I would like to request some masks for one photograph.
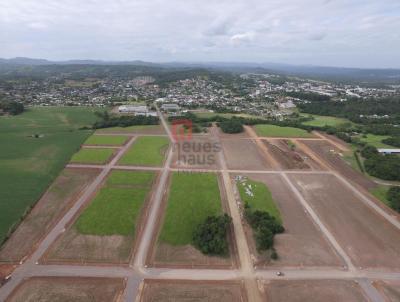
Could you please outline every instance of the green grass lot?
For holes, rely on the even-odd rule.
[[[395,147],[382,143],[382,140],[387,138],[390,136],[377,135],[371,134],[367,134],[366,137],[359,136],[359,139],[363,142],[368,143],[368,144],[376,147],[377,148],[395,148]]]
[[[106,164],[116,150],[111,149],[101,148],[83,148],[73,155],[71,159],[71,163],[92,164]]]
[[[194,114],[200,118],[209,118],[217,116],[217,115],[226,118],[231,118],[235,116],[237,117],[250,118],[260,118],[259,116],[249,115],[251,114],[240,113],[234,114],[236,113],[224,113],[206,112],[199,112]]]
[[[352,123],[348,120],[343,118],[339,118],[330,116],[323,116],[306,114],[302,114],[302,116],[308,117],[310,116],[314,118],[313,120],[301,123],[304,125],[314,126],[319,127],[330,126],[334,127],[345,123]]]
[[[296,137],[305,138],[314,137],[312,134],[302,129],[290,127],[282,127],[274,125],[267,125],[261,124],[254,127],[256,131],[259,136],[274,137]]]
[[[183,245],[192,244],[192,239],[193,233],[197,226],[205,220],[209,216],[222,214],[221,201],[217,175],[209,173],[176,173],[172,173],[172,183],[170,189],[164,224],[159,239],[161,241],[173,245]]]
[[[169,144],[169,141],[167,137],[157,136],[140,136],[136,140],[130,148],[122,157],[118,164],[125,165],[152,166],[161,166],[164,160],[165,156],[165,152]]]
[[[95,132],[102,133],[133,133],[147,130],[151,130],[160,128],[160,126],[158,125],[135,125],[137,126],[119,127],[114,127],[99,129]]]
[[[18,222],[27,209],[36,202],[68,162],[72,154],[76,152],[80,146],[92,132],[87,130],[77,130],[81,127],[92,125],[96,119],[93,108],[75,107],[37,107],[29,109],[19,116],[0,117],[0,193],[0,242],[4,239],[9,229]],[[38,134],[41,138],[32,138],[33,134]]]
[[[282,220],[280,212],[274,201],[271,193],[268,188],[263,182],[258,182],[248,179],[244,182],[238,182],[238,188],[241,199],[244,203],[248,203],[253,210],[257,210],[264,211],[268,212],[271,216],[275,217],[282,224]],[[251,186],[251,191],[254,196],[247,195],[245,188]]]
[[[380,200],[388,206],[390,207],[390,203],[388,199],[387,200],[386,195],[390,187],[388,186],[382,185],[378,185],[375,189],[371,190],[371,192],[374,196]]]
[[[108,178],[105,184],[100,190],[90,204],[80,216],[75,224],[76,229],[82,234],[104,236],[111,235],[134,236],[135,232],[136,223],[151,186],[155,174],[153,172],[127,171],[120,171],[114,170]]]
[[[93,145],[120,146],[124,144],[129,138],[129,136],[117,135],[92,135],[86,140],[84,144],[87,145]]]

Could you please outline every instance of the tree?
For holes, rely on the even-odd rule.
[[[365,158],[367,159],[379,155],[379,153],[376,147],[369,145],[368,145],[361,150],[361,155]]]
[[[222,255],[227,254],[228,250],[228,246],[226,237],[227,235],[228,228],[231,222],[231,217],[226,214],[219,216],[210,216],[206,218],[206,220],[197,227],[193,235],[193,240],[194,244],[201,252],[205,254],[216,255]]]
[[[241,122],[239,120],[232,118],[232,119],[224,121],[219,124],[220,127],[224,133],[239,133],[243,132],[243,126]]]
[[[2,99],[0,99],[0,109],[4,110],[3,111],[8,113],[12,115],[17,115],[23,112],[24,110],[24,105],[21,103],[16,102],[14,101],[10,101]]]
[[[395,211],[400,212],[400,187],[391,187],[388,191],[387,195],[387,199],[389,200],[391,206]]]

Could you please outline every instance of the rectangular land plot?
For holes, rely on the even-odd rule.
[[[337,178],[333,175],[326,175],[294,174],[288,176],[297,188],[314,210],[339,243],[349,256],[354,264],[359,267],[389,270],[400,268],[400,241],[394,238],[399,238],[400,231],[377,213],[371,208],[364,204],[354,192],[349,189]]]
[[[160,302],[171,302],[169,301],[182,302],[194,301],[201,302],[248,302],[245,289],[241,282],[227,281],[189,281],[173,280],[169,281],[165,280],[146,280],[143,289],[139,302],[151,302],[155,301]]]
[[[35,277],[26,280],[15,289],[6,301],[9,302],[42,302],[69,301],[90,302],[94,301],[99,302],[103,302],[118,301],[118,299],[122,294],[124,289],[125,283],[123,279],[100,278],[80,278],[58,277]]]
[[[101,133],[120,134],[140,134],[144,135],[149,134],[165,134],[165,132],[162,126],[160,125],[135,125],[137,126],[119,127],[114,127],[98,129],[95,133]]]
[[[368,300],[363,293],[359,285],[355,281],[333,280],[301,280],[287,281],[275,280],[265,282],[264,290],[265,292],[265,297],[264,301],[273,302],[322,302],[368,302]]]
[[[315,136],[311,133],[310,133],[303,129],[291,127],[284,127],[273,125],[262,124],[254,126],[254,128],[258,136],[265,137],[275,137],[296,138],[310,138]]]
[[[377,186],[374,182],[354,169],[342,159],[341,151],[329,143],[325,141],[319,141],[302,141],[302,143],[308,147],[313,152],[331,167],[338,172],[351,181],[364,188],[369,191]]]
[[[81,148],[78,152],[73,155],[70,162],[72,163],[81,164],[105,164],[109,162],[115,153],[115,150],[107,148]]]
[[[44,262],[101,263],[127,263],[135,249],[135,240],[142,230],[141,219],[146,209],[148,200],[155,175],[154,172],[113,170],[102,187],[72,225],[50,248],[44,258]]]
[[[249,180],[257,182],[256,186],[260,183],[267,186],[267,193],[260,198],[259,193],[260,190],[252,184],[254,198],[247,200],[249,197],[241,192],[242,199],[246,200],[255,209],[266,211],[281,220],[285,229],[284,233],[276,235],[274,241],[274,246],[279,257],[277,260],[272,260],[268,253],[259,253],[254,242],[252,229],[246,224],[245,231],[251,252],[254,255],[256,267],[338,267],[343,265],[336,253],[321,232],[313,222],[311,217],[306,213],[300,202],[281,177],[277,175],[267,174],[246,174]],[[237,183],[239,190],[242,191],[243,183]],[[274,214],[277,212],[276,207],[279,209],[280,215]]]
[[[131,137],[124,135],[92,135],[85,141],[84,145],[103,146],[121,146],[125,144],[128,140]]]
[[[253,141],[250,139],[221,139],[222,146],[226,161],[229,169],[246,170],[261,170],[266,169],[271,170],[272,166],[268,161],[266,157]]]
[[[161,166],[164,160],[166,152],[168,148],[169,143],[169,139],[167,137],[157,136],[141,136],[143,137],[138,137],[129,150],[125,152],[125,153],[119,161],[118,165],[152,166]]]
[[[268,149],[270,153],[275,159],[279,164],[282,169],[287,170],[321,170],[321,167],[293,142],[289,140],[281,139],[263,139],[262,141]]]
[[[386,299],[385,301],[392,302],[396,302],[400,301],[400,281],[376,281],[378,282],[374,282],[374,285],[378,290]]]
[[[221,144],[214,139],[207,137],[203,137],[195,136],[191,140],[182,142],[175,143],[173,147],[174,152],[172,166],[175,168],[212,169],[218,169],[220,165],[219,164],[219,152],[222,152]]]
[[[100,170],[94,169],[74,169],[66,168],[61,173],[25,219],[22,222],[12,235],[0,249],[0,262],[18,262],[23,258],[29,254],[37,243],[67,210],[73,205],[86,186],[88,186],[100,172]]]
[[[233,235],[228,231],[229,255],[219,257],[215,256],[208,256],[203,254],[193,246],[193,234],[199,224],[203,222],[208,216],[215,215],[220,215],[226,212],[224,190],[219,188],[222,185],[217,174],[209,173],[182,173],[175,172],[170,176],[171,184],[168,192],[164,197],[163,207],[160,214],[165,213],[163,219],[159,219],[160,223],[158,234],[155,235],[153,250],[149,255],[149,263],[155,266],[168,267],[214,266],[229,267],[234,266],[233,247]]]

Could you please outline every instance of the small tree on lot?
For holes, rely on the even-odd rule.
[[[400,187],[391,187],[388,191],[387,196],[388,201],[389,199],[390,205],[395,211],[396,211],[400,213]]]
[[[211,216],[207,217],[205,221],[198,226],[193,235],[193,240],[194,244],[201,252],[205,254],[216,255],[223,255],[227,254],[228,250],[228,246],[226,237],[228,228],[231,222],[231,217],[226,214],[219,216]]]
[[[239,133],[243,132],[243,126],[241,122],[240,121],[233,118],[231,120],[227,120],[220,123],[219,125],[223,132],[226,133]]]

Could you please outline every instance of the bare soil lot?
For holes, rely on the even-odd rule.
[[[196,267],[207,268],[236,268],[238,260],[235,241],[232,227],[228,235],[229,255],[223,257],[211,256],[205,255],[190,244],[184,245],[173,245],[162,242],[158,239],[162,231],[162,227],[164,223],[169,192],[167,190],[163,198],[162,206],[159,212],[160,218],[159,216],[156,232],[153,236],[152,244],[148,254],[147,263],[152,266],[157,267],[186,268]],[[222,180],[218,176],[218,183],[220,190],[222,206],[223,211],[229,214],[229,210],[227,202],[225,189]],[[171,186],[171,176],[169,179],[168,188]]]
[[[53,277],[51,278],[33,278],[29,279],[18,286],[6,301],[9,302],[66,302],[72,301],[77,302],[90,302],[94,301],[99,302],[115,302],[120,300],[124,287],[124,281],[121,279],[99,278],[58,278]]]
[[[363,203],[354,193],[343,184],[333,175],[329,175],[293,174],[288,176],[290,178],[309,204],[311,205],[323,222],[346,252],[356,266],[364,268],[370,268],[388,270],[400,268],[400,241],[395,239],[399,237],[400,231],[370,208]]]
[[[341,151],[329,143],[325,141],[313,141],[309,140],[309,141],[304,140],[303,143],[310,148],[313,152],[330,166],[334,170],[335,170],[348,179],[358,185],[364,188],[369,191],[377,186],[374,182],[363,175],[359,172],[355,170],[341,158]]]
[[[34,247],[49,230],[75,202],[84,189],[93,181],[100,171],[96,169],[74,169],[66,168],[54,182],[13,234],[9,240],[4,244],[0,251],[0,262],[18,262],[30,253]]]
[[[289,140],[279,139],[266,139],[262,141],[272,155],[279,164],[282,169],[287,170],[293,169],[296,170],[321,170],[321,167],[298,147],[291,149],[289,146],[290,143]]]
[[[267,253],[261,254],[257,252],[251,228],[246,224],[246,233],[252,255],[254,255],[255,264],[259,267],[314,267],[319,266],[334,267],[343,265],[333,249],[320,231],[314,224],[309,215],[305,213],[303,208],[300,202],[281,177],[277,175],[261,174],[247,174],[246,176],[253,180],[263,182],[269,189],[280,211],[285,229],[285,233],[276,235],[274,246],[277,251],[279,258],[278,260],[271,260]]]
[[[246,170],[261,170],[265,169],[270,170],[272,169],[272,165],[268,161],[266,157],[253,141],[249,139],[222,139],[222,148],[226,159],[227,165],[229,169]]]
[[[174,154],[173,156],[172,167],[177,168],[210,169],[218,169],[220,166],[219,161],[219,157],[218,153],[222,151],[221,144],[215,139],[205,136],[193,136],[190,141],[179,142],[173,145]]]
[[[331,280],[297,280],[295,281],[272,281],[266,282],[264,287],[265,293],[265,297],[264,301],[273,302],[305,302],[303,301],[312,302],[342,302],[346,301],[357,302],[365,302],[369,301],[364,295],[361,289],[357,283],[353,281]]]
[[[385,301],[396,302],[400,301],[400,281],[378,281],[374,283],[374,285],[378,290],[386,299]]]
[[[172,301],[177,302],[186,302],[190,301],[203,302],[243,302],[247,301],[245,290],[242,284],[238,282],[203,281],[168,281],[146,280],[139,302],[168,302]]]

